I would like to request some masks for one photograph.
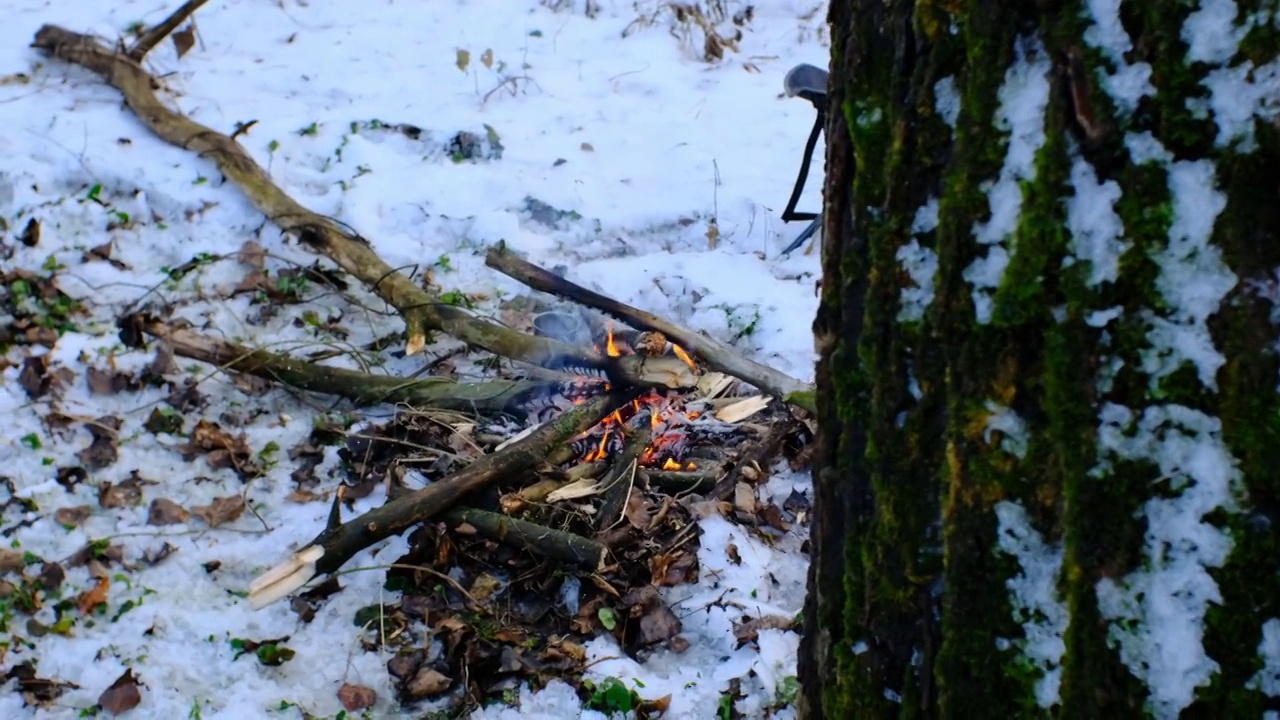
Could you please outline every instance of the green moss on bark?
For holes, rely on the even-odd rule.
[[[1239,156],[1214,148],[1215,123],[1187,108],[1187,98],[1203,98],[1205,67],[1188,63],[1180,32],[1192,5],[1123,3],[1122,19],[1135,44],[1125,61],[1150,64],[1157,95],[1142,100],[1132,116],[1119,118],[1096,73],[1116,69],[1084,40],[1084,3],[967,2],[951,33],[953,2],[833,2],[838,116],[829,130],[824,299],[815,329],[822,347],[817,399],[824,436],[817,466],[818,498],[830,500],[822,521],[838,527],[839,563],[819,552],[811,586],[822,591],[805,645],[828,648],[833,661],[811,680],[825,717],[1025,717],[1050,714],[1036,706],[1033,690],[1041,671],[996,639],[1018,640],[1024,629],[1014,621],[1005,583],[1021,569],[997,548],[996,502],[1016,500],[1048,542],[1062,542],[1064,557],[1059,589],[1070,615],[1057,718],[1128,717],[1143,713],[1148,688],[1120,661],[1098,606],[1098,581],[1121,580],[1144,564],[1143,504],[1154,494],[1155,463],[1100,457],[1097,442],[1100,406],[1111,402],[1140,412],[1152,404],[1178,403],[1218,417],[1246,480],[1245,513],[1214,512],[1212,521],[1229,527],[1235,548],[1225,568],[1214,571],[1225,603],[1208,611],[1205,648],[1223,668],[1192,709],[1217,716],[1257,715],[1262,698],[1246,686],[1256,669],[1261,622],[1280,613],[1280,578],[1257,582],[1255,570],[1280,556],[1280,484],[1267,470],[1280,439],[1280,405],[1271,389],[1280,379],[1270,305],[1256,289],[1279,266],[1280,129],[1260,129],[1261,156]],[[1125,134],[1150,132],[1178,160],[1209,158],[1219,163],[1222,189],[1231,198],[1213,239],[1237,274],[1255,283],[1238,287],[1212,325],[1215,343],[1228,359],[1214,392],[1189,363],[1153,383],[1142,362],[1150,347],[1151,318],[1169,311],[1155,283],[1161,269],[1153,258],[1167,247],[1174,214],[1166,166],[1133,164]],[[992,123],[1016,38],[1035,30],[1054,61],[1045,132],[1014,235],[1005,243],[1012,259],[994,295],[992,322],[979,325],[965,269],[984,253],[972,230],[989,216],[987,185],[998,176],[1008,143]],[[1119,281],[1090,286],[1088,264],[1073,261],[1066,212],[1072,165],[1079,157],[1122,190],[1116,206],[1130,250],[1121,257]],[[934,302],[921,322],[896,321],[905,277],[895,255],[912,237],[913,214],[932,196],[939,197],[939,227],[918,239],[939,257]],[[1028,429],[1024,455],[1009,452],[989,423],[991,401],[1016,411]],[[934,83],[954,73],[962,105],[954,136],[932,109]],[[1276,40],[1251,31],[1243,52],[1257,64],[1274,57]],[[1095,313],[1117,307],[1122,313],[1099,327]]]

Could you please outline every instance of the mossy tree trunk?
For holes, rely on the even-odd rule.
[[[1276,123],[1280,38],[1275,0],[1192,2],[927,1],[832,0],[832,111],[827,130],[823,297],[817,320],[819,440],[812,567],[801,657],[802,706],[810,717],[1257,717],[1280,706],[1280,325],[1280,128]]]

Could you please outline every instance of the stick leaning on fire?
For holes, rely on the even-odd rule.
[[[163,104],[155,92],[163,84],[140,65],[147,52],[189,18],[206,0],[190,0],[148,32],[128,51],[110,49],[92,37],[47,24],[37,31],[32,47],[58,59],[93,71],[122,93],[128,106],[153,133],[166,142],[212,160],[269,220],[361,281],[398,312],[405,324],[406,354],[422,352],[429,332],[440,331],[497,355],[546,367],[583,367],[603,371],[614,389],[584,402],[512,444],[423,489],[397,498],[344,524],[339,519],[340,492],[325,528],[313,541],[279,565],[258,577],[250,586],[250,603],[261,608],[300,588],[318,575],[331,573],[364,548],[450,509],[460,497],[537,464],[551,449],[604,420],[647,387],[689,388],[698,378],[679,358],[636,355],[619,357],[520,332],[434,298],[405,275],[388,265],[364,238],[334,220],[307,209],[275,185],[263,168],[230,136],[196,122]],[[813,387],[741,356],[733,348],[570,283],[548,281],[552,274],[501,251],[490,254],[489,264],[535,288],[560,294],[671,338],[710,365],[808,411],[813,411]]]

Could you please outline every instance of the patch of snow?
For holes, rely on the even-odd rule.
[[[1215,221],[1226,205],[1226,197],[1216,186],[1216,168],[1210,160],[1176,161],[1169,169],[1169,184],[1173,205],[1173,215],[1168,244],[1153,256],[1161,268],[1155,285],[1169,308],[1162,315],[1150,314],[1149,348],[1143,355],[1143,369],[1149,375],[1152,387],[1187,361],[1196,367],[1200,381],[1208,388],[1217,390],[1216,373],[1226,360],[1214,346],[1207,325],[1208,318],[1216,313],[1223,299],[1239,280],[1222,259],[1221,250],[1209,242]]]
[[[900,308],[897,319],[902,322],[920,322],[934,298],[934,282],[938,267],[938,259],[935,251],[920,245],[918,239],[913,238],[910,242],[898,248],[896,258],[908,274],[914,286],[903,288],[900,300]],[[932,198],[918,210],[913,220],[912,233],[917,235],[931,233],[937,228],[939,203],[937,198]]]
[[[1079,156],[1073,160],[1071,178],[1075,193],[1067,201],[1067,223],[1072,235],[1071,246],[1072,256],[1064,259],[1064,265],[1069,265],[1071,261],[1087,261],[1090,266],[1088,285],[1094,288],[1104,282],[1115,282],[1118,277],[1120,257],[1133,245],[1123,238],[1124,231],[1123,222],[1113,208],[1121,195],[1120,186],[1114,181],[1099,182],[1093,167]]]
[[[998,540],[1001,551],[1016,558],[1022,570],[1021,574],[1006,581],[1016,620],[1022,624],[1025,636],[1011,642],[1029,662],[1042,672],[1034,685],[1038,706],[1049,709],[1060,700],[1061,664],[1065,651],[1064,634],[1070,620],[1066,603],[1058,596],[1057,585],[1063,558],[1062,546],[1046,544],[1040,533],[1032,526],[1024,508],[1017,503],[1002,501],[995,506],[998,522]]]
[[[1221,420],[1179,405],[1151,406],[1137,417],[1128,408],[1108,403],[1100,412],[1099,440],[1100,470],[1109,467],[1111,459],[1148,462],[1159,471],[1153,482],[1165,485],[1173,497],[1152,497],[1141,507],[1148,526],[1143,549],[1144,567],[1119,580],[1103,579],[1096,588],[1100,611],[1111,623],[1108,636],[1133,674],[1148,685],[1152,710],[1157,718],[1174,718],[1194,700],[1195,688],[1207,685],[1220,668],[1203,648],[1204,619],[1209,603],[1221,602],[1220,591],[1207,569],[1221,567],[1233,546],[1228,532],[1207,522],[1205,517],[1218,509],[1235,510],[1241,478],[1237,465],[1221,435]]]
[[[1181,38],[1188,46],[1188,60],[1215,65],[1224,65],[1235,56],[1240,42],[1248,32],[1249,22],[1238,25],[1234,22],[1239,14],[1235,0],[1201,0],[1196,10],[1189,14],[1181,30]]]
[[[1048,74],[1051,68],[1050,60],[1038,40],[1023,38],[1017,42],[1014,62],[1010,65],[999,92],[1000,105],[993,120],[997,129],[1008,133],[1006,155],[998,177],[987,191],[991,217],[985,222],[976,223],[973,232],[978,242],[988,246],[987,254],[974,260],[962,275],[972,285],[977,322],[988,324],[993,309],[992,290],[999,285],[1010,257],[1010,250],[1004,245],[1016,228],[1023,200],[1020,184],[1035,177],[1035,156],[1045,140],[1044,117],[1049,95]]]
[[[1149,163],[1168,164],[1173,161],[1173,155],[1148,131],[1134,133],[1127,133],[1124,140],[1132,162],[1137,165],[1141,165]]]
[[[948,76],[939,80],[934,84],[935,108],[942,120],[954,131],[961,107],[961,101],[955,83],[955,76]]]
[[[1262,624],[1262,638],[1259,643],[1258,652],[1263,662],[1263,666],[1250,680],[1247,687],[1258,690],[1269,697],[1280,697],[1280,618],[1271,618]]]
[[[1216,68],[1207,73],[1202,83],[1211,93],[1206,106],[1219,130],[1215,142],[1218,147],[1225,147],[1239,140],[1238,151],[1247,153],[1256,149],[1255,131],[1256,119],[1271,121],[1277,117],[1277,105],[1280,101],[1280,59],[1259,67],[1248,61],[1236,66]]]
[[[1141,98],[1155,95],[1155,89],[1151,82],[1152,69],[1148,63],[1128,63],[1124,56],[1133,49],[1132,41],[1122,24],[1119,17],[1120,0],[1087,0],[1087,7],[1093,22],[1084,32],[1084,41],[1102,51],[1116,68],[1115,72],[1109,73],[1100,67],[1097,72],[1105,90],[1115,103],[1122,116],[1132,115]]]
[[[1112,321],[1120,317],[1123,313],[1123,306],[1116,306],[1103,310],[1092,311],[1086,318],[1086,324],[1092,327],[1100,328],[1105,326]]]
[[[983,436],[984,442],[990,443],[991,434],[993,430],[1002,433],[1001,449],[1020,459],[1024,458],[1030,438],[1025,420],[1012,409],[988,399],[985,404],[988,414]]]

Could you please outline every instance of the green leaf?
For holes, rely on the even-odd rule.
[[[611,631],[615,629],[617,625],[617,620],[616,615],[612,608],[606,607],[601,607],[598,611],[598,617],[601,623],[606,629]]]
[[[294,650],[271,643],[262,645],[258,648],[256,654],[259,660],[263,665],[270,666],[277,666],[281,665],[294,657],[296,653]]]

